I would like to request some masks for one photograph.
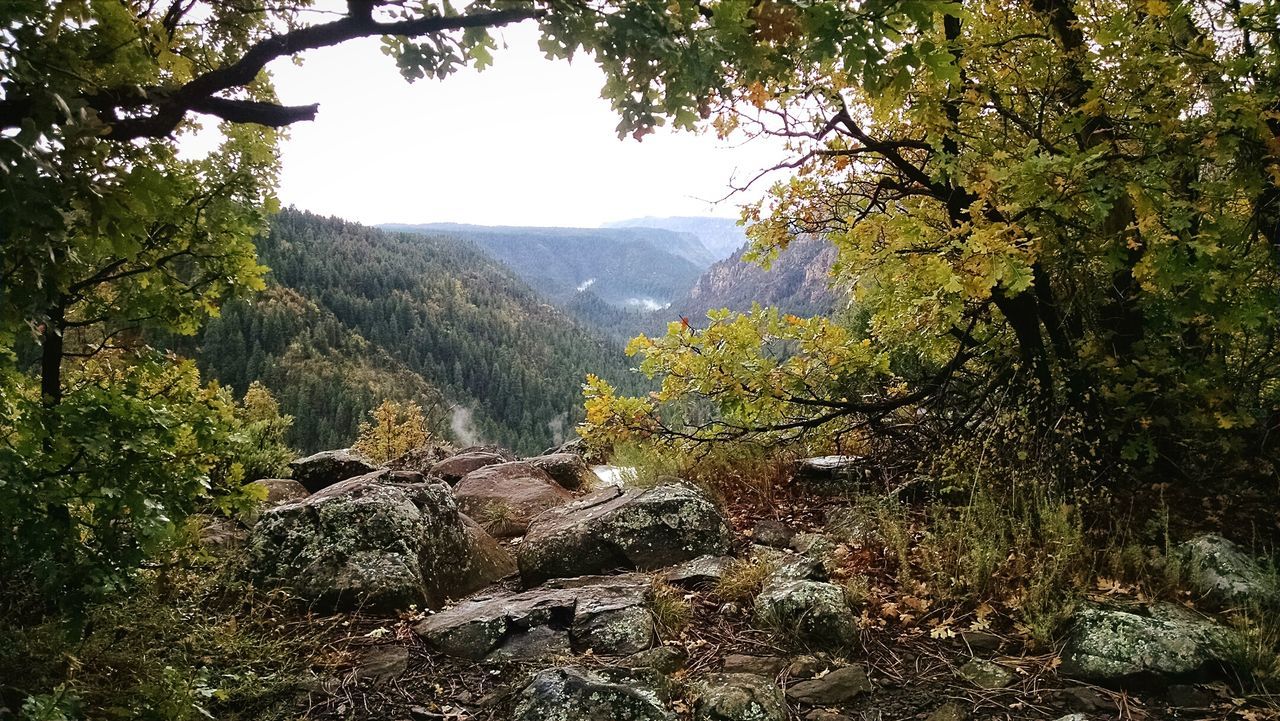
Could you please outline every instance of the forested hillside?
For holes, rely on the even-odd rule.
[[[732,255],[746,244],[747,240],[744,228],[732,219],[704,216],[677,216],[673,217],[647,217],[627,219],[606,224],[608,228],[635,228],[658,229],[695,236],[715,260],[722,260]]]
[[[270,267],[273,290],[250,302],[232,305],[206,327],[196,349],[203,371],[241,390],[258,378],[280,397],[286,411],[296,416],[293,441],[306,451],[342,445],[354,438],[356,424],[382,396],[417,401],[458,440],[496,442],[531,453],[563,438],[580,416],[580,386],[587,373],[603,374],[633,387],[636,383],[617,344],[602,339],[551,306],[512,275],[469,244],[442,236],[398,234],[287,209],[272,220],[271,232],[257,241],[261,262]]]

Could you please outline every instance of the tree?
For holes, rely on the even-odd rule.
[[[711,314],[707,328],[690,332],[674,324],[664,338],[633,341],[647,372],[663,379],[663,390],[652,398],[623,398],[602,382],[589,383],[587,434],[603,442],[640,435],[686,445],[713,440],[840,440],[876,430],[902,436],[927,425],[945,434],[970,433],[1013,405],[1046,434],[1067,413],[1084,415],[1092,442],[1111,459],[1181,471],[1261,447],[1277,407],[1280,228],[1280,7],[1270,0],[1078,4],[1065,0],[959,2],[945,7],[935,23],[919,19],[887,47],[874,72],[844,56],[844,35],[805,6],[781,3],[776,32],[802,47],[792,68],[734,77],[736,106],[723,106],[712,123],[723,133],[738,126],[787,139],[795,154],[780,166],[795,173],[773,186],[768,200],[746,211],[755,258],[765,263],[796,236],[822,236],[839,249],[836,274],[856,288],[857,322],[782,317],[765,309],[742,315]]]
[[[420,406],[412,401],[401,402],[385,399],[378,407],[370,411],[371,421],[360,423],[359,437],[352,448],[379,464],[399,457],[409,451],[430,445],[434,440]]]

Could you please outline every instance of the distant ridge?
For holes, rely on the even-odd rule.
[[[660,229],[680,233],[687,233],[697,237],[717,261],[730,257],[745,244],[747,240],[744,229],[733,219],[704,216],[681,216],[663,217],[648,216],[611,222],[603,226],[609,228],[643,228]]]

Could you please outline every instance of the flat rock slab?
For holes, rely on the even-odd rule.
[[[748,673],[716,673],[703,678],[695,687],[694,721],[787,721],[787,709],[782,691],[771,678]]]
[[[507,537],[523,535],[533,517],[550,508],[561,505],[573,500],[573,496],[546,473],[528,462],[516,461],[485,466],[467,474],[454,486],[454,495],[458,500],[461,510],[480,523],[492,534],[499,537]]]
[[[735,560],[732,556],[725,556],[705,555],[671,567],[662,572],[662,578],[664,582],[686,588],[700,588],[712,586],[719,582]]]
[[[1093,681],[1117,683],[1153,676],[1174,678],[1188,675],[1225,662],[1228,656],[1228,636],[1225,627],[1179,606],[1160,602],[1144,608],[1145,614],[1096,606],[1087,606],[1076,612],[1071,621],[1071,629],[1063,654],[1061,674]]]
[[[612,668],[587,669],[575,667],[559,667],[540,670],[520,693],[513,714],[515,721],[675,721],[676,716],[667,709],[668,697],[664,681],[656,672],[634,669]]]
[[[265,586],[286,588],[302,599],[326,609],[398,610],[413,605],[439,607],[450,597],[467,595],[514,571],[511,556],[460,511],[447,485],[423,482],[421,474],[382,470],[330,486],[301,500],[263,511],[246,544],[248,573]]]
[[[729,549],[732,533],[726,520],[716,505],[699,489],[679,482],[645,489],[606,488],[568,504],[547,510],[533,520],[516,554],[521,576],[527,587],[551,579],[605,573],[616,570],[657,569],[709,554],[723,554]]]
[[[341,449],[321,452],[289,462],[292,478],[302,484],[308,492],[314,493],[345,480],[377,471],[379,467],[367,458],[349,449]]]
[[[651,647],[654,634],[653,618],[649,610],[651,580],[646,576],[634,574],[622,576],[565,579],[523,592],[503,592],[473,597],[429,617],[414,628],[434,648],[449,655],[469,659],[547,657],[559,651],[591,652],[601,655],[633,654]]]
[[[771,677],[775,676],[788,664],[785,659],[774,656],[756,656],[737,654],[731,654],[724,658],[722,669],[725,673],[747,673]]]
[[[980,689],[987,690],[994,690],[1008,687],[1016,678],[1015,674],[1008,669],[993,662],[975,658],[963,665],[957,672],[959,676]]]
[[[867,675],[865,668],[859,665],[851,665],[836,669],[824,675],[796,683],[787,688],[786,695],[794,700],[813,706],[829,706],[843,704],[872,691],[873,687]]]

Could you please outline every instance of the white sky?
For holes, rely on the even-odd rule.
[[[659,131],[640,142],[616,137],[617,118],[599,94],[604,77],[587,56],[568,62],[546,60],[536,46],[536,27],[522,26],[497,31],[499,46],[494,65],[483,72],[466,69],[444,80],[405,81],[374,38],[306,54],[301,68],[283,61],[270,65],[282,103],[291,104],[321,103],[317,121],[294,125],[284,146],[280,198],[284,204],[367,223],[449,221],[481,224],[590,226],[636,216],[701,215],[737,216],[737,205],[758,195],[740,195],[714,206],[707,202],[727,195],[731,180],[741,183],[783,156],[764,142],[719,141],[712,136]]]

